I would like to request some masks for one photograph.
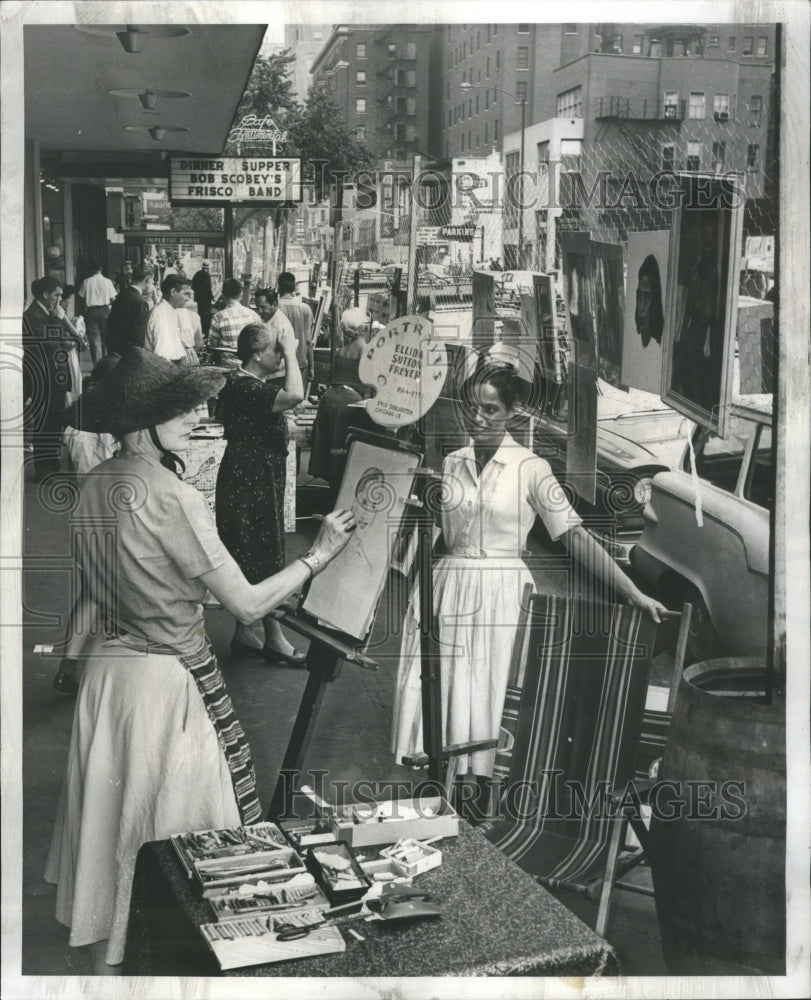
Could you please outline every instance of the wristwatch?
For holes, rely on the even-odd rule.
[[[298,558],[310,569],[311,576],[315,576],[323,566],[323,560],[311,550],[310,550]]]

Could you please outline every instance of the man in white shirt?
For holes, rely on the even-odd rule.
[[[186,308],[187,303],[191,301],[192,293],[190,281],[175,274],[164,279],[161,285],[162,299],[151,311],[148,320],[144,347],[157,355],[179,363],[185,359],[186,353],[182,337],[177,311]]]
[[[296,293],[296,277],[290,272],[283,272],[278,276],[277,285],[279,296],[279,308],[291,323],[298,344],[297,351],[297,359],[305,385],[305,397],[307,383],[314,378],[314,353],[312,339],[314,320],[313,312]]]
[[[84,301],[86,330],[90,345],[92,361],[94,366],[107,351],[107,322],[110,312],[110,306],[117,296],[118,292],[111,280],[102,274],[102,264],[96,261],[91,264],[92,275],[84,280],[79,289],[79,295]]]
[[[224,281],[222,289],[223,296],[226,300],[226,306],[214,314],[211,321],[209,339],[210,346],[228,348],[235,351],[239,334],[244,327],[253,323],[260,323],[261,319],[257,312],[243,305],[240,300],[243,292],[243,285],[238,279],[231,277]]]

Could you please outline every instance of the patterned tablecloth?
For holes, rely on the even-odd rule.
[[[440,920],[387,925],[381,922],[352,924],[364,939],[359,941],[345,930],[346,952],[235,970],[227,975],[291,977],[555,976],[619,975],[619,963],[612,947],[484,838],[482,834],[463,823],[458,837],[438,842],[443,854],[442,866],[419,877],[416,884],[428,890],[443,912]],[[213,920],[210,908],[183,871],[168,840],[144,845],[138,855],[132,893],[126,953],[123,971],[125,975],[176,975],[213,976],[221,974],[196,925]]]

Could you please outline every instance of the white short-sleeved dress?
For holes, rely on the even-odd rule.
[[[101,603],[114,614],[121,638],[92,638],[83,651],[83,665],[64,780],[45,876],[57,884],[56,919],[70,927],[70,945],[80,946],[109,938],[106,961],[113,966],[123,961],[132,880],[137,852],[143,843],[190,830],[239,825],[240,816],[229,767],[195,681],[176,656],[148,652],[147,643],[159,644],[192,655],[206,643],[202,607],[205,589],[198,576],[221,565],[228,558],[203,495],[161,466],[156,456],[126,454],[102,463],[86,476],[76,520],[83,534],[76,541],[85,578],[93,577]]]
[[[545,461],[507,436],[479,477],[472,445],[450,454],[443,463],[443,481],[450,497],[440,520],[446,552],[436,563],[434,577],[434,606],[439,626],[443,731],[444,745],[497,738],[524,586],[534,581],[521,555],[537,513],[554,540],[580,522]],[[418,598],[414,592],[407,610],[395,694],[392,746],[396,759],[422,751],[422,732]],[[485,751],[458,758],[458,773],[492,774],[495,751]]]

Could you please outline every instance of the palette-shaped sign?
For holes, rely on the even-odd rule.
[[[395,427],[413,423],[425,414],[439,397],[447,372],[447,354],[444,342],[433,337],[433,324],[426,316],[408,315],[395,319],[381,330],[370,333],[359,362],[359,377],[361,381],[375,388],[377,394],[367,403],[367,411],[372,420],[383,426]]]

